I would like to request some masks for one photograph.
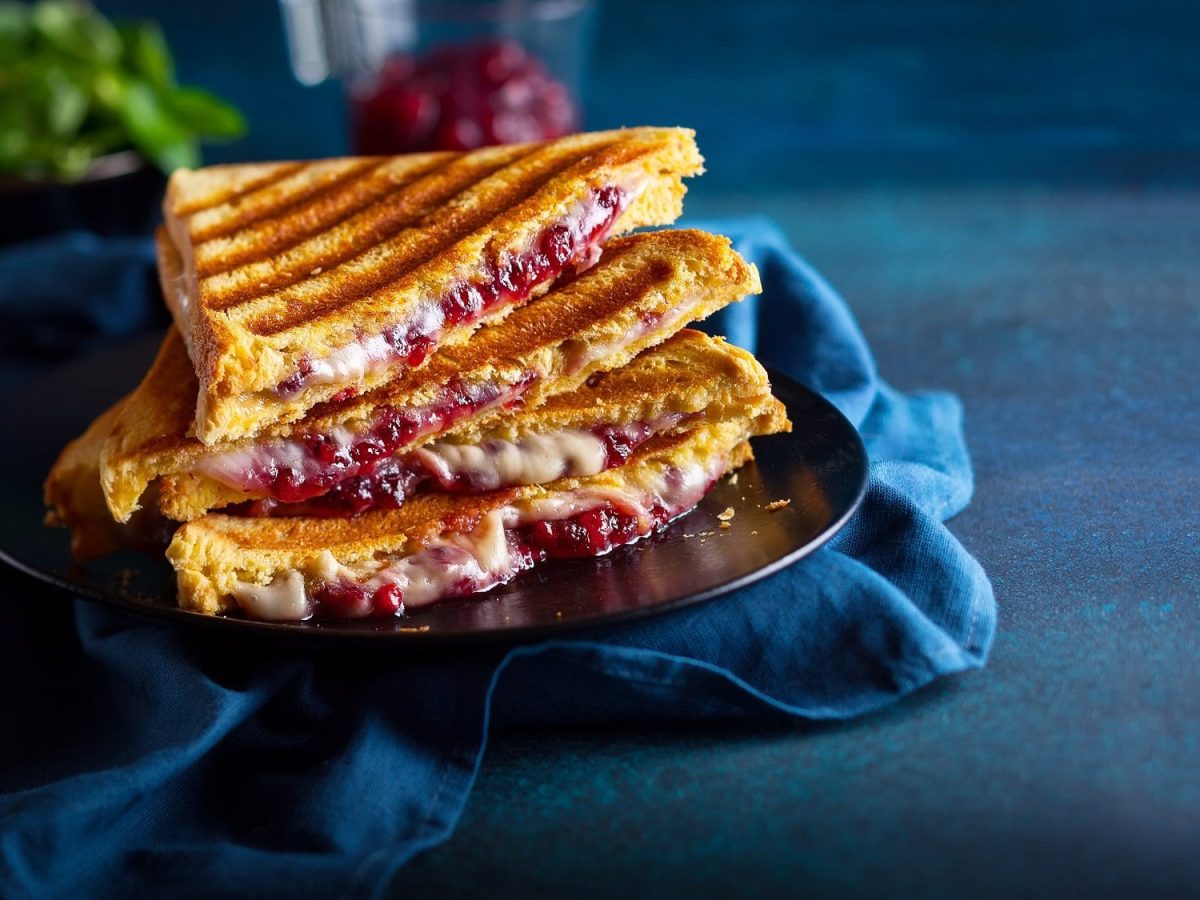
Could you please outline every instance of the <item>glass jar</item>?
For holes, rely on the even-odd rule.
[[[364,155],[437,150],[467,150],[493,144],[551,139],[581,129],[583,120],[579,97],[591,37],[592,0],[458,0],[280,0],[284,15],[293,70],[300,81],[311,85],[334,76],[346,85],[354,150]]]

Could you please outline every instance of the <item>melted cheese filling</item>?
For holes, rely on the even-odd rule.
[[[494,439],[478,444],[435,442],[397,456],[409,455],[446,489],[467,486],[471,492],[484,492],[511,486],[546,483],[565,477],[584,477],[597,474],[609,467],[606,443],[594,432],[580,429],[562,429],[554,431],[520,436],[514,441]],[[246,490],[255,472],[290,468],[306,480],[319,478],[327,469],[300,440],[282,439],[209,456],[196,464],[195,471],[238,490]],[[645,428],[644,438],[676,426],[686,415],[670,412],[643,424],[622,426],[618,431]],[[359,436],[345,428],[336,428],[327,435],[337,453],[347,452]],[[482,409],[490,408],[504,400],[500,398]]]
[[[234,587],[233,596],[242,610],[251,618],[269,621],[295,621],[307,618],[311,613],[303,576],[299,571],[293,570],[279,575],[267,586],[239,581]]]
[[[326,550],[309,569],[307,582],[300,570],[281,571],[267,587],[238,581],[231,593],[244,613],[250,617],[276,620],[309,618],[314,612],[307,583],[343,581],[358,585],[365,591],[361,616],[370,615],[370,593],[385,585],[393,585],[401,591],[405,608],[422,607],[445,597],[484,591],[508,581],[529,565],[528,559],[513,553],[508,538],[509,530],[534,523],[568,518],[608,504],[641,519],[647,533],[653,526],[651,511],[655,506],[666,509],[668,518],[675,518],[694,507],[724,467],[723,456],[705,465],[696,462],[682,468],[665,468],[645,473],[621,486],[583,487],[491,510],[472,532],[443,534],[412,554],[344,566]]]
[[[342,347],[322,358],[310,360],[311,370],[296,393],[309,387],[327,384],[359,384],[369,376],[386,370],[396,363],[396,352],[385,336],[381,334],[358,340]],[[438,303],[426,302],[419,306],[416,312],[406,323],[408,330],[424,335],[431,335],[440,331],[444,323],[444,313]]]
[[[415,451],[414,455],[444,487],[451,487],[463,480],[469,481],[473,490],[488,491],[507,486],[545,483],[563,477],[578,477],[596,474],[606,469],[607,455],[603,441],[591,432],[574,429],[524,436],[515,441],[492,440],[479,444],[434,443]]]

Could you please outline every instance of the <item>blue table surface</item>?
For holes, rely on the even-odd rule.
[[[576,729],[496,734],[457,835],[401,872],[394,895],[551,894],[697,894],[1173,896],[1200,893],[1200,528],[1196,445],[1200,444],[1200,68],[1193,46],[1200,13],[1185,3],[891,3],[635,4],[621,0],[599,9],[589,124],[695,123],[712,170],[688,194],[690,215],[770,214],[852,304],[888,378],[900,388],[943,387],[963,396],[977,477],[975,502],[951,526],[992,576],[1000,608],[999,635],[987,669],[940,684],[881,714],[846,724],[763,729],[729,725]],[[345,148],[337,86],[307,90],[290,83],[273,5],[217,1],[173,7],[127,0],[102,8],[163,15],[184,76],[231,94],[251,113],[255,134],[211,159],[318,155]],[[242,23],[211,44],[214,17]]]

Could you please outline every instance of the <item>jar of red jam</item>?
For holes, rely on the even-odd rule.
[[[584,123],[578,95],[590,36],[593,7],[590,0],[477,0],[473,2],[421,2],[417,0],[282,0],[293,68],[301,82],[312,84],[334,76],[346,84],[352,143],[356,153],[371,155],[436,150],[468,150],[495,144],[551,139],[579,130]]]

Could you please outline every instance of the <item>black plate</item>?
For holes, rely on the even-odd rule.
[[[860,501],[867,482],[867,456],[857,432],[835,408],[816,393],[777,373],[771,374],[776,395],[786,404],[795,428],[791,434],[754,439],[756,461],[719,482],[699,506],[660,535],[598,559],[553,562],[520,576],[510,584],[482,595],[439,603],[397,619],[277,623],[207,616],[177,608],[172,571],[164,559],[125,552],[82,566],[71,563],[66,532],[42,527],[41,482],[59,450],[111,402],[138,382],[159,342],[144,340],[58,368],[0,404],[0,419],[11,427],[0,491],[0,558],[33,576],[116,609],[197,627],[231,632],[411,643],[445,640],[525,639],[655,615],[718,596],[764,577],[814,551],[845,523]],[[736,514],[724,530],[716,516],[730,506]],[[792,501],[786,508],[768,512],[766,505],[783,498]]]

